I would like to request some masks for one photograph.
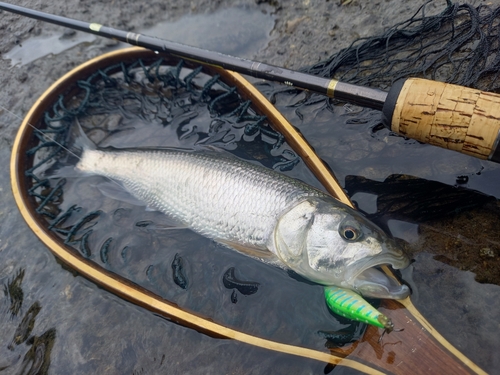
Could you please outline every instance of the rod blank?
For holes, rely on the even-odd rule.
[[[222,68],[306,90],[350,103],[383,111],[383,124],[395,132],[422,142],[453,150],[483,159],[500,162],[500,95],[434,81],[418,79],[410,79],[395,83],[388,93],[381,90],[355,85],[274,66],[168,41],[158,38],[115,29],[95,23],[90,23],[50,14],[6,3],[0,1],[0,9],[59,25],[113,39],[160,52],[164,52],[183,58],[217,66]]]
[[[294,87],[307,90],[358,105],[381,110],[385,101],[387,93],[381,90],[339,82],[333,79],[320,77],[271,65],[218,53],[165,40],[158,38],[120,30],[94,23],[85,22],[30,9],[6,3],[0,1],[0,9],[8,11],[32,18],[105,37],[117,40],[156,51],[169,53],[187,59],[218,66],[225,69],[259,78],[282,83]]]

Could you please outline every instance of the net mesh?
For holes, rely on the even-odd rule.
[[[299,286],[294,278],[286,277],[254,260],[226,249],[222,255],[214,243],[189,231],[165,231],[162,225],[162,215],[103,196],[94,186],[92,177],[47,178],[62,165],[75,165],[77,161],[68,149],[71,128],[77,120],[91,140],[99,147],[172,147],[191,148],[215,146],[256,163],[311,181],[311,174],[279,133],[273,130],[267,118],[254,109],[253,104],[241,96],[236,88],[227,84],[217,75],[209,74],[196,65],[155,58],[121,63],[98,70],[87,78],[78,81],[56,100],[40,120],[26,155],[28,160],[25,172],[28,182],[28,194],[41,223],[59,238],[68,251],[91,262],[95,267],[105,269],[167,300],[204,316],[258,335],[286,342],[299,340],[304,346],[321,348],[325,339],[317,330],[319,311],[323,309],[322,293],[310,293],[310,289],[322,287],[301,282]],[[298,292],[304,303],[319,310],[299,322],[307,328],[307,336],[294,329],[274,331],[273,323],[260,325],[259,303],[252,303],[250,298],[257,296],[262,303],[277,311],[284,300],[291,300]],[[335,330],[346,322],[338,323],[328,315],[323,315],[321,326]],[[365,327],[355,321],[348,341],[359,338]],[[280,278],[280,287],[261,294],[259,284],[273,285]],[[228,293],[228,303],[214,311],[213,302]],[[279,324],[295,325],[294,317],[289,315],[277,317]]]
[[[427,15],[427,8],[430,1],[421,7],[410,19],[395,25],[379,36],[358,39],[349,47],[333,55],[325,60],[304,70],[309,73],[326,77],[334,77],[343,81],[376,87],[387,90],[393,82],[401,78],[418,77],[448,82],[494,92],[499,92],[500,85],[497,81],[500,66],[499,43],[500,8],[492,8],[487,5],[473,6],[469,4],[458,4],[447,0],[445,9],[438,15]]]
[[[119,119],[139,120],[152,126],[171,127],[181,141],[195,136],[195,143],[187,141],[187,145],[199,144],[222,147],[231,150],[237,150],[241,154],[259,154],[261,162],[282,171],[290,170],[300,160],[290,148],[283,149],[284,137],[270,127],[265,116],[257,114],[251,107],[251,102],[240,97],[235,87],[231,87],[221,81],[218,75],[210,77],[201,73],[202,67],[186,69],[182,60],[175,66],[166,65],[160,59],[151,63],[139,60],[127,65],[123,63],[100,70],[86,79],[77,82],[78,91],[70,101],[63,94],[44,115],[42,126],[34,134],[37,139],[36,144],[27,151],[27,156],[34,157],[33,165],[24,172],[33,181],[28,193],[36,200],[36,212],[48,220],[48,228],[64,238],[64,243],[77,246],[84,257],[89,257],[91,253],[88,243],[88,238],[102,210],[81,213],[81,207],[73,205],[61,212],[64,188],[67,182],[65,178],[52,182],[45,173],[66,150],[69,126],[78,118],[84,128],[94,135],[98,145],[111,136],[126,129],[110,124],[110,116],[117,115]],[[206,111],[210,118],[210,126],[206,129],[198,129],[196,125],[191,125],[190,120],[197,117],[201,111]],[[73,225],[67,226],[66,222],[73,215],[81,216]],[[110,242],[105,242],[100,252],[105,251]]]
[[[303,68],[303,72],[328,78],[333,78],[346,82],[388,90],[394,82],[402,78],[415,77],[447,82],[494,92],[500,92],[500,84],[497,80],[500,73],[500,7],[495,8],[485,4],[475,7],[470,4],[460,4],[447,0],[445,8],[437,15],[428,15],[429,4],[436,1],[430,0],[418,9],[412,17],[391,27],[382,34],[355,40],[350,46],[311,66]],[[333,113],[333,104],[339,102],[317,94],[310,94],[307,98],[295,104],[299,118],[303,116],[299,107],[321,103]],[[294,92],[293,88],[276,87],[268,88],[266,84],[262,84],[263,89],[274,101],[277,94],[285,92]],[[359,119],[352,121],[366,122],[372,119]]]

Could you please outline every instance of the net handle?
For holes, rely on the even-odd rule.
[[[389,92],[383,111],[384,124],[393,131],[401,135],[429,144],[456,151],[482,159],[500,162],[500,95],[458,85],[415,78],[410,78],[395,83]]]

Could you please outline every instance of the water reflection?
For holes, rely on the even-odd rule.
[[[19,316],[23,309],[23,304],[25,297],[22,285],[25,274],[25,270],[21,269],[15,275],[5,286],[5,297],[11,302],[8,310],[10,317],[10,321],[18,324],[7,347],[12,354],[6,355],[0,362],[0,371],[7,370],[11,373],[15,373],[25,375],[42,375],[47,374],[50,366],[52,348],[54,344],[56,336],[56,328],[51,328],[39,335],[36,334],[36,321],[42,309],[40,301],[34,301],[26,311],[21,319]],[[5,320],[3,316],[1,320]],[[18,360],[22,357],[22,361]]]
[[[440,182],[408,175],[393,174],[380,181],[374,180],[360,176],[346,176],[345,187],[351,197],[355,197],[359,193],[371,194],[372,202],[361,199],[356,200],[357,205],[372,220],[402,219],[416,223],[433,219],[437,219],[465,211],[474,207],[479,207],[489,202],[495,201],[494,197],[468,189],[454,187]],[[373,200],[376,200],[376,210],[372,209]]]
[[[17,316],[22,306],[24,297],[24,293],[22,287],[21,287],[23,279],[26,271],[22,269],[17,272],[15,277],[11,280],[7,282],[7,283],[4,287],[4,292],[7,297],[10,301],[10,305],[9,310],[12,316]]]
[[[223,282],[224,286],[228,289],[232,289],[236,290],[243,295],[249,295],[253,294],[257,292],[260,284],[257,282],[248,281],[244,281],[240,279],[235,276],[235,267],[231,267],[223,274]],[[234,300],[233,303],[237,303]]]
[[[22,320],[19,324],[14,334],[12,341],[8,346],[9,350],[14,350],[15,346],[19,345],[27,341],[33,330],[35,323],[36,317],[42,308],[37,300],[28,310]]]
[[[250,58],[269,42],[269,36],[274,26],[274,17],[258,8],[253,6],[234,6],[220,9],[208,16],[204,14],[196,15],[188,15],[174,22],[165,21],[159,23],[153,27],[140,30],[141,33],[189,45],[236,56]]]
[[[364,333],[366,329],[366,325],[356,322],[350,321],[344,318],[344,324],[346,325],[343,329],[336,331],[324,331],[322,330],[318,331],[318,335],[326,340],[325,347],[329,349],[336,349],[350,343],[357,341],[361,338]],[[342,320],[342,316],[338,318]]]
[[[56,330],[52,328],[45,332],[40,336],[32,336],[26,343],[31,346],[23,359],[23,365],[20,373],[24,375],[43,375],[48,374],[50,363],[51,352],[56,338]]]
[[[42,35],[31,38],[18,45],[3,55],[3,58],[11,60],[11,66],[14,67],[24,66],[36,60],[51,54],[56,55],[72,48],[81,43],[92,43],[97,38],[93,35],[82,32],[78,32],[71,30],[67,30],[62,35],[58,34],[54,35]]]
[[[187,289],[189,284],[188,278],[186,275],[185,267],[185,263],[184,258],[180,257],[178,253],[176,253],[173,260],[171,265],[172,269],[172,275],[174,283],[178,286],[183,289]]]

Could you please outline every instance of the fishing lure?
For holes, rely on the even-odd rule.
[[[393,331],[400,331],[403,329],[395,329],[392,320],[380,312],[358,294],[351,290],[333,286],[324,287],[324,292],[327,305],[332,312],[345,317],[349,319],[369,324],[384,329],[379,341],[380,342],[385,333],[389,333]]]

